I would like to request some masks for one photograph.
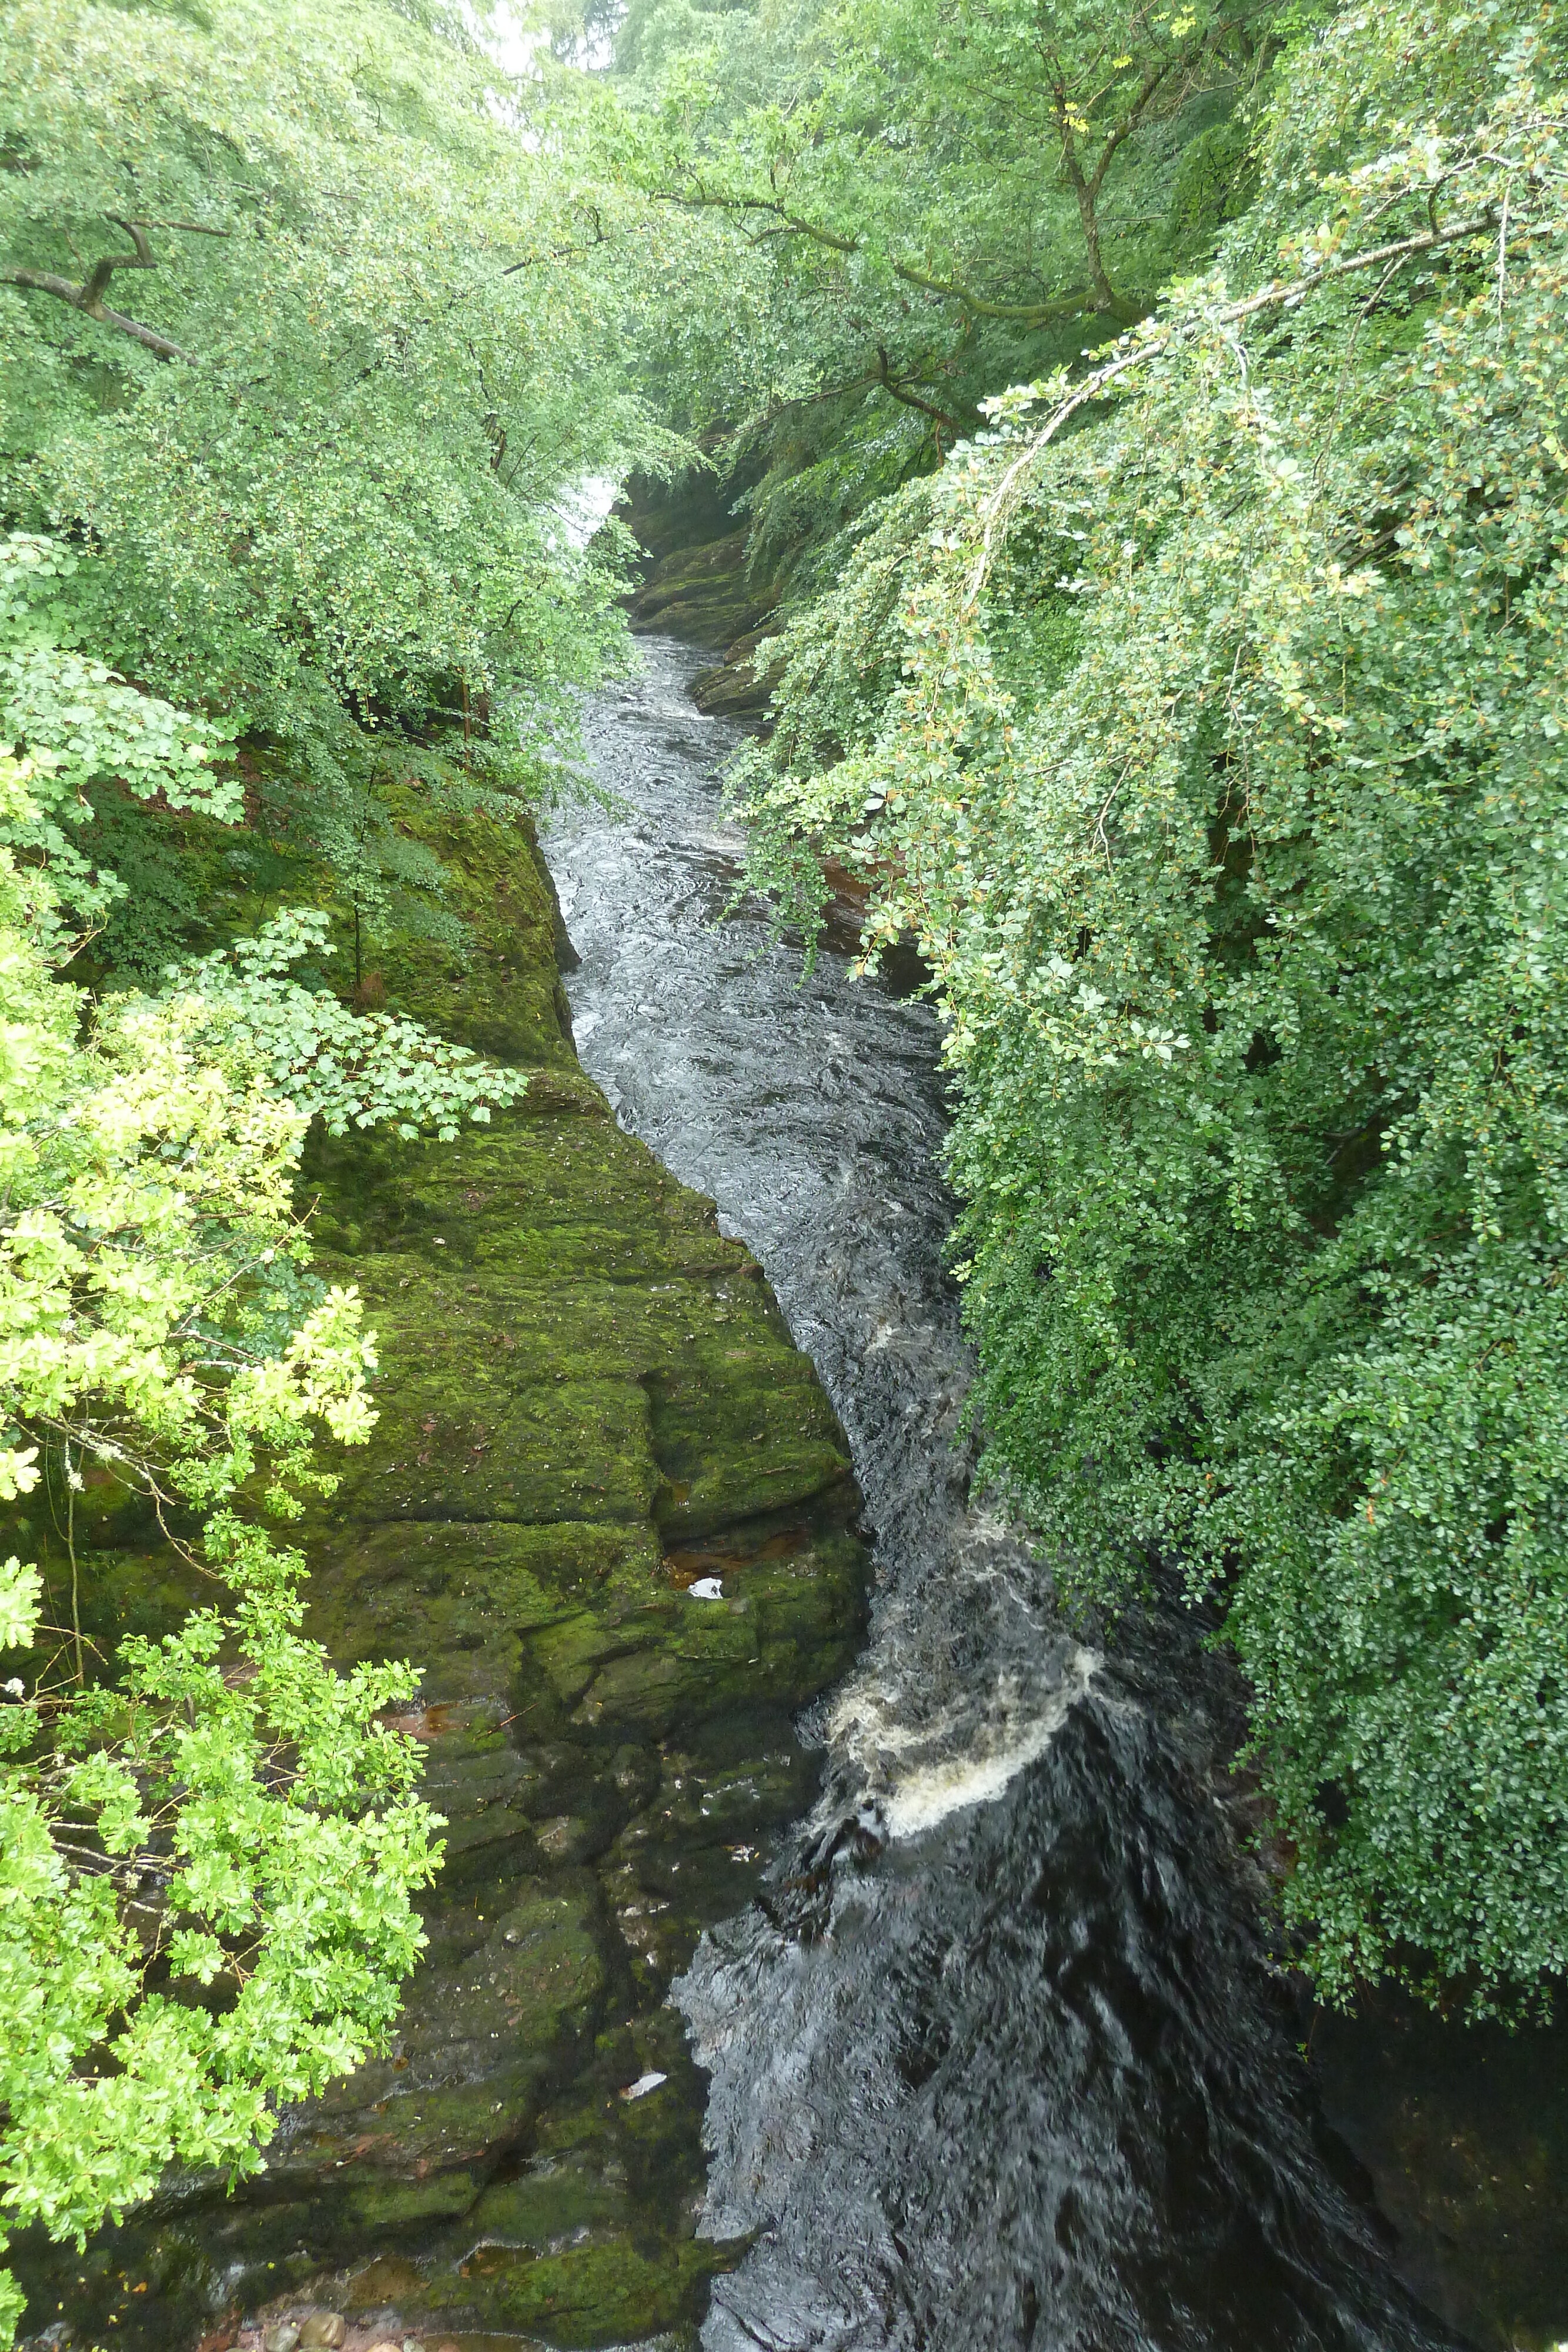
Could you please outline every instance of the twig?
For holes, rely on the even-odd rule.
[[[85,1685],[85,1667],[79,1614],[79,1581],[78,1556],[74,1538],[74,1487],[70,1463],[68,1440],[64,1450],[67,1484],[67,1542],[71,1571],[71,1611],[78,1684]]]

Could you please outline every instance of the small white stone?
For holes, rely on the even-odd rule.
[[[716,1601],[723,1598],[722,1580],[717,1577],[706,1577],[695,1580],[687,1588],[688,1597],[701,1601]]]
[[[664,2073],[655,2071],[643,2074],[633,2083],[621,2091],[620,2095],[623,2101],[631,2102],[646,2096],[664,2084],[668,2078]]]

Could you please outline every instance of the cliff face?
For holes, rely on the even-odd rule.
[[[339,1659],[406,1654],[426,1666],[421,1703],[405,1726],[428,1745],[430,1792],[447,1820],[447,1859],[426,1911],[429,1942],[393,2053],[283,2121],[265,2174],[228,2202],[210,2181],[172,2182],[161,2206],[76,2257],[33,2246],[26,2281],[43,2310],[134,2346],[188,2344],[222,2315],[298,2298],[347,2311],[384,2309],[413,2326],[524,2330],[563,2345],[608,2344],[693,2321],[727,2249],[695,2242],[703,2089],[664,1994],[703,1928],[756,1892],[771,1829],[810,1803],[813,1769],[791,1734],[792,1712],[844,1671],[861,1624],[864,1569],[845,1440],[751,1258],[614,1118],[577,1065],[556,961],[559,917],[532,835],[481,818],[434,825],[412,804],[406,821],[442,854],[477,950],[466,967],[444,949],[405,944],[385,971],[390,1002],[532,1073],[522,1108],[447,1147],[361,1139],[320,1147],[309,1169],[321,1273],[360,1284],[380,1338],[379,1426],[301,1534],[312,1563],[312,1628]],[[105,1495],[89,1567],[89,1629],[101,1640],[169,1622],[183,1599],[176,1566]]]
[[[753,658],[778,627],[779,583],[753,575],[746,562],[747,532],[730,509],[745,486],[744,477],[727,478],[721,490],[713,476],[692,473],[666,485],[633,477],[620,511],[649,559],[648,575],[629,603],[632,628],[657,631],[723,655],[714,668],[696,679],[691,691],[698,708],[711,715],[745,719],[764,713],[781,667]]]

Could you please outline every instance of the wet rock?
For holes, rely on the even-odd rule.
[[[724,654],[724,660],[693,680],[692,699],[707,717],[747,718],[763,713],[783,667],[775,660],[755,664],[752,657],[778,627],[779,581],[753,571],[747,562],[747,530],[736,528],[736,499],[757,477],[747,465],[732,474],[721,436],[715,446],[716,470],[692,473],[669,485],[633,480],[620,511],[648,557],[648,574],[628,602],[633,629],[652,629]]]
[[[463,1961],[424,1972],[408,2000],[395,2057],[370,2063],[289,2119],[268,2168],[277,2186],[313,2183],[334,2195],[340,2231],[375,2234],[414,2221],[455,2218],[469,2209],[501,2154],[517,2141],[549,2085],[596,2027],[606,1988],[594,1883],[580,1875],[555,1885],[528,1879],[509,1886],[510,1906]]]
[[[578,1069],[555,993],[556,909],[528,832],[477,818],[438,827],[413,795],[399,816],[440,848],[476,947],[466,965],[428,940],[378,950],[392,1003],[531,1070],[521,1108],[450,1146],[400,1145],[374,1136],[312,1148],[320,1272],[361,1285],[379,1341],[378,1426],[331,1499],[300,1523],[312,1564],[310,1630],[340,1660],[413,1656],[425,1680],[398,1726],[424,1748],[428,1795],[447,1821],[445,1865],[424,1909],[428,1946],[392,2049],[282,2121],[263,2174],[227,2202],[217,2181],[191,2177],[83,2262],[25,2249],[24,2270],[46,2310],[64,2298],[88,2335],[148,2352],[184,2352],[219,2310],[273,2307],[282,2293],[462,2332],[539,2332],[558,2345],[619,2342],[697,2317],[725,2248],[692,2245],[702,2186],[702,2085],[664,1997],[703,1928],[752,1892],[770,1834],[810,1799],[814,1764],[793,1741],[790,1713],[840,1674],[856,1642],[865,1583],[845,1441],[747,1252],[716,1232],[711,1201],[681,1186],[616,1123]],[[191,1601],[190,1580],[132,1514],[104,1508],[88,1581],[94,1637],[164,1630]],[[703,1609],[685,1590],[716,1564],[726,1598]],[[621,2089],[657,2073],[659,2095],[625,2103]],[[714,1811],[693,1800],[735,1784]]]
[[[299,2352],[340,2352],[347,2336],[347,2324],[342,2315],[333,2312],[317,2312],[308,2315],[303,2323],[298,2338]]]
[[[741,529],[695,546],[676,548],[655,562],[645,583],[630,598],[628,609],[634,627],[655,629],[694,644],[722,647],[755,628],[778,600],[778,587],[769,581],[753,577],[747,562],[747,532]]]
[[[479,2291],[500,2326],[540,2336],[563,2348],[633,2342],[699,2317],[709,2279],[735,2258],[730,2251],[692,2240],[679,2248],[674,2261],[654,2259],[624,2238],[601,2243],[588,2242],[540,2255],[491,2244],[476,2249],[452,2290],[455,2297]]]
[[[772,621],[740,635],[728,647],[723,663],[697,677],[692,683],[692,698],[697,709],[709,717],[741,719],[763,715],[785,670],[781,654],[764,655],[761,650],[778,636],[778,624]]]

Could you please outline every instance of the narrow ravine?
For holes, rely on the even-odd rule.
[[[831,949],[810,975],[752,908],[719,926],[742,845],[723,819],[718,772],[736,730],[698,714],[686,694],[702,656],[653,638],[643,676],[594,698],[587,721],[595,772],[628,808],[561,814],[546,845],[580,965],[569,982],[580,1055],[627,1127],[718,1204],[722,1225],[755,1252],[847,1430],[875,1540],[878,1588],[867,1649],[814,1726],[827,1750],[823,1796],[774,1864],[760,1899],[706,1938],[676,1992],[711,2086],[706,2235],[758,2234],[739,2269],[715,2281],[707,2348],[901,2346],[1232,2352],[1413,2351],[1452,2340],[1406,2295],[1351,2164],[1320,2124],[1260,1937],[1260,1893],[1225,1809],[1233,1697],[1181,1621],[1132,1625],[1102,1654],[1060,1622],[1042,1570],[968,1491],[968,1455],[954,1443],[968,1365],[941,1249],[950,1211],[936,1162],[944,1114],[934,1012],[887,980],[866,983]]]
[[[1364,2023],[1321,2034],[1316,2079],[1370,2173],[1324,2127],[1294,2042],[1303,2025],[1260,1940],[1267,1890],[1245,1857],[1236,1687],[1179,1609],[1103,1633],[1064,1625],[1029,1550],[969,1495],[971,1455],[956,1441],[969,1365],[944,1259],[939,1028],[909,972],[854,980],[848,918],[810,976],[754,908],[724,923],[742,843],[723,820],[719,772],[737,730],[699,716],[685,689],[701,656],[655,638],[643,674],[591,698],[590,749],[617,806],[559,814],[548,847],[579,961],[560,994],[557,909],[527,832],[468,820],[437,836],[474,955],[389,959],[396,1001],[530,1070],[520,1110],[452,1144],[320,1146],[309,1166],[321,1265],[361,1285],[381,1338],[380,1423],[333,1499],[308,1517],[313,1629],[337,1659],[408,1654],[425,1675],[408,1727],[423,1744],[448,1847],[393,2049],[283,2118],[264,2172],[229,2199],[215,2175],[169,2176],[155,2200],[77,2252],[33,2234],[13,2251],[31,2301],[29,2347],[245,2352],[344,2319],[348,2352],[396,2340],[440,2347],[741,2347],[1081,2352],[1432,2352],[1457,2342],[1409,2298],[1393,2264],[1484,2350],[1552,2343],[1528,2282],[1554,2278],[1552,2038],[1461,2050]],[[105,1644],[188,1606],[167,1556],[95,1495],[83,1619]],[[866,1528],[874,1528],[875,1594],[862,1641]]]

